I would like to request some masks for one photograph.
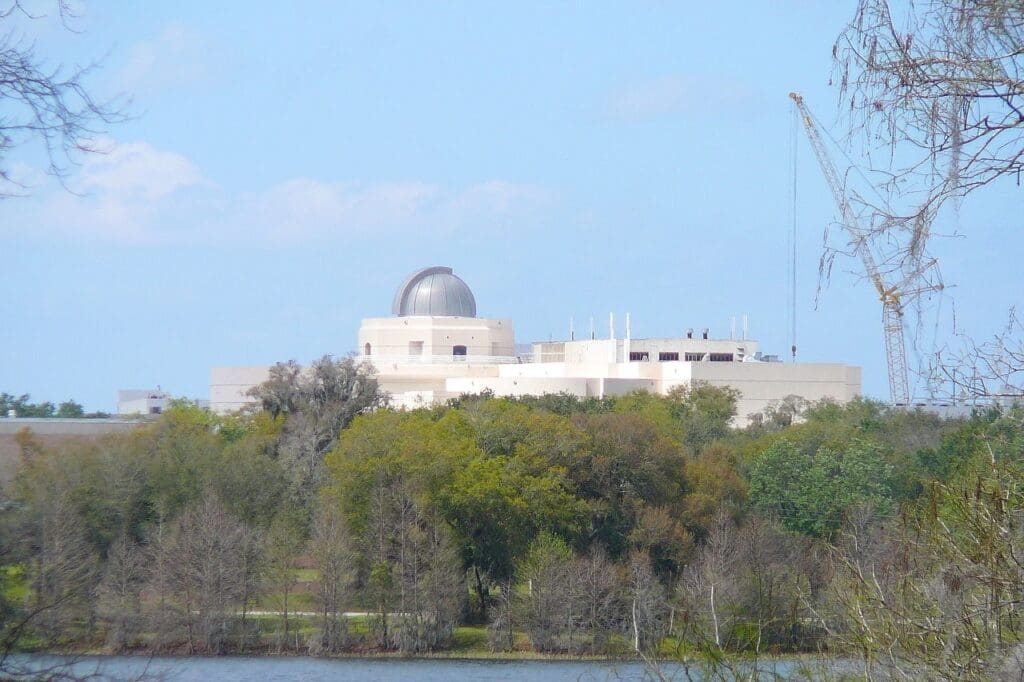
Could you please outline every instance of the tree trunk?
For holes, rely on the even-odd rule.
[[[486,604],[485,593],[478,565],[474,564],[474,573],[479,603],[479,614],[482,621],[486,622],[487,609]]]
[[[716,647],[721,647],[719,628],[719,624],[715,602],[715,587],[713,582],[710,586],[710,608],[713,621],[714,636]]]

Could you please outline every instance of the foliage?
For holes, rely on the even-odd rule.
[[[0,417],[5,417],[12,412],[16,417],[25,418],[80,418],[94,415],[85,415],[82,405],[72,400],[65,401],[55,407],[52,402],[31,403],[29,394],[25,394],[18,396],[6,393],[0,393]]]
[[[276,452],[289,477],[289,493],[298,503],[307,504],[323,482],[325,456],[334,446],[341,432],[358,415],[386,405],[386,397],[380,392],[373,368],[369,363],[357,364],[352,357],[337,360],[326,354],[305,370],[293,361],[278,363],[270,369],[268,380],[250,390],[250,395],[258,399],[273,421],[283,419],[280,434],[275,443]]]
[[[25,429],[15,439],[22,458],[16,479],[0,496],[0,606],[7,622],[5,646],[92,647],[123,650],[227,652],[261,646],[323,654],[372,649],[419,653],[448,648],[460,622],[488,623],[493,648],[602,654],[654,652],[665,637],[716,662],[740,652],[746,662],[773,652],[813,650],[830,639],[854,648],[862,628],[851,620],[852,607],[874,612],[871,634],[905,632],[909,617],[956,619],[949,599],[936,600],[935,581],[950,579],[989,590],[1011,580],[1010,567],[985,552],[1016,553],[1016,527],[1000,514],[1017,504],[1015,489],[1024,469],[1024,441],[1018,412],[986,411],[967,421],[937,421],[930,415],[891,410],[870,401],[805,406],[792,424],[768,423],[740,431],[724,426],[732,409],[729,393],[703,387],[665,398],[641,392],[596,403],[467,397],[450,406],[407,412],[362,409],[340,432],[318,475],[297,495],[294,461],[285,452],[298,416],[314,407],[298,400],[276,414],[262,409],[224,417],[178,402],[152,423],[98,440],[45,445]],[[884,599],[872,596],[870,582],[858,583],[857,565],[879,576],[908,574],[910,583],[880,583]],[[1008,642],[1020,627],[1006,608],[995,618]],[[878,557],[899,558],[903,563],[880,564]],[[356,622],[343,614],[370,611]]]
[[[775,443],[752,465],[750,475],[750,498],[753,505],[778,518],[783,527],[815,537],[829,537],[839,528],[848,512],[859,506],[869,506],[883,516],[894,509],[889,484],[890,470],[878,445],[865,441],[855,441],[840,452],[824,446],[812,452],[802,451],[784,439]]]
[[[1021,670],[1022,625],[1018,608],[1024,568],[1021,563],[1024,509],[1022,453],[1024,449],[1024,422],[1019,411],[1012,411],[974,425],[987,446],[948,482],[934,482],[927,495],[898,528],[885,533],[877,524],[860,522],[848,525],[833,552],[837,578],[832,590],[838,615],[837,639],[861,657],[868,672],[877,671],[895,679],[1005,679]]]
[[[517,581],[523,587],[517,593],[517,612],[515,619],[527,632],[535,649],[544,653],[562,648],[557,641],[574,625],[572,617],[566,618],[567,611],[571,613],[567,603],[571,598],[572,580],[571,576],[573,553],[564,540],[547,533],[541,533],[534,539],[525,555],[516,567]]]

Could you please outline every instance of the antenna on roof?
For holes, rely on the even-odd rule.
[[[631,328],[630,319],[630,313],[627,312],[625,319],[625,340],[623,346],[623,360],[628,360],[630,357]]]
[[[569,337],[570,341],[574,340],[574,321],[573,317],[570,317],[569,322]]]
[[[590,318],[590,334],[591,340],[597,339],[596,338],[596,334],[595,332],[594,319],[592,315]]]
[[[609,335],[610,333],[609,339],[614,340],[615,339],[614,316],[614,312],[609,312]]]

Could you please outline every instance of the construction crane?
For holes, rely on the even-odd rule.
[[[849,203],[839,176],[810,113],[801,95],[792,91],[789,96],[794,102],[801,116],[808,139],[831,190],[839,211],[844,229],[849,233],[854,250],[861,260],[867,277],[871,280],[882,304],[882,320],[887,360],[891,402],[897,405],[908,405],[910,398],[903,318],[904,314],[903,301],[913,295],[941,288],[942,284],[909,289],[909,285],[935,264],[934,259],[919,265],[895,285],[887,284],[870,249],[869,234],[861,226]]]

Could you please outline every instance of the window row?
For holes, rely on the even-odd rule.
[[[732,362],[734,359],[734,353],[714,353],[684,352],[684,360],[687,362],[699,362],[704,360],[706,355],[709,361],[714,362]],[[643,362],[651,360],[649,351],[631,351],[629,354],[629,360],[633,362]],[[664,362],[679,361],[680,356],[679,352],[659,352],[657,361]]]

